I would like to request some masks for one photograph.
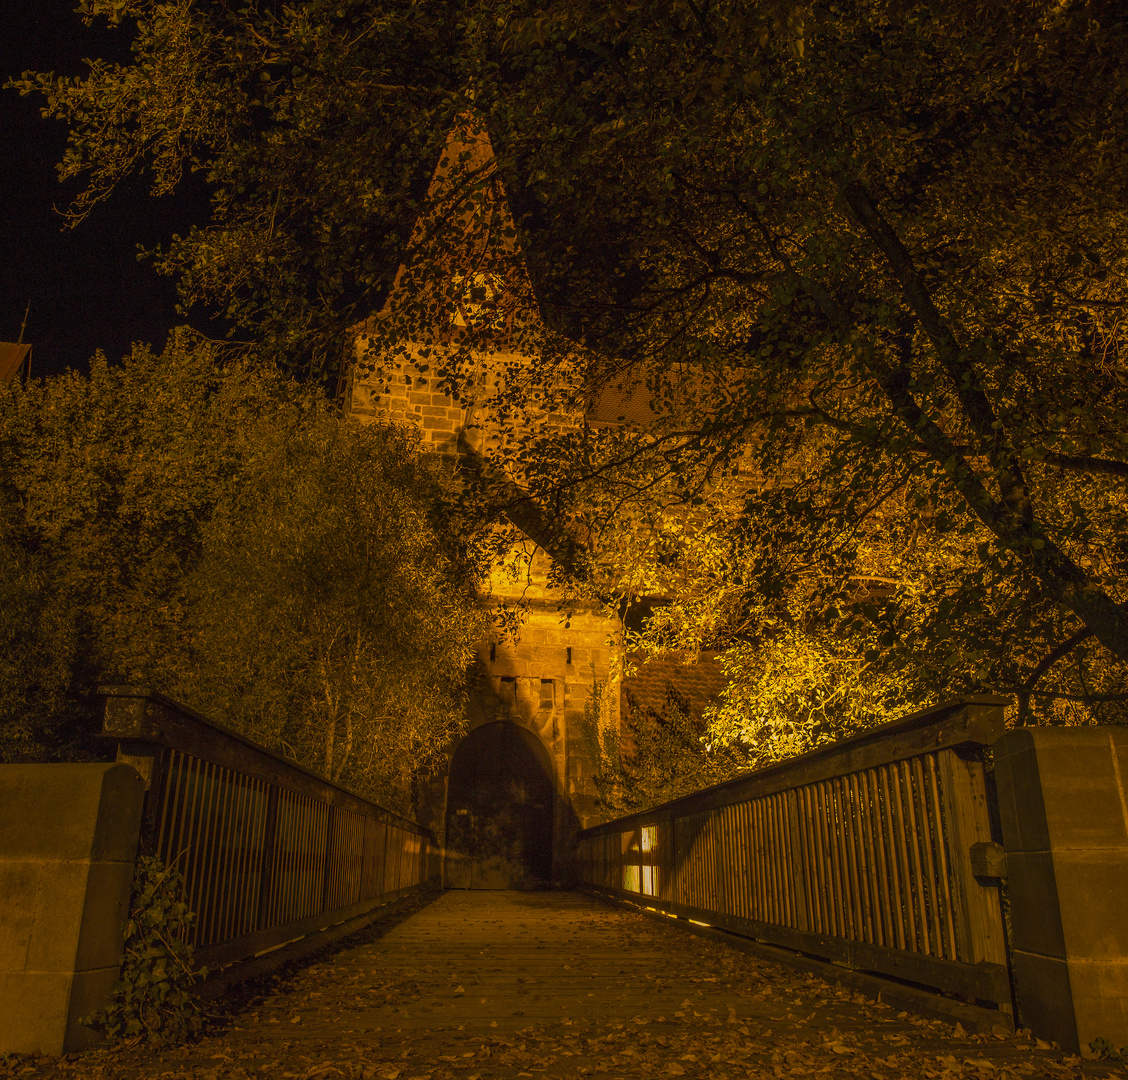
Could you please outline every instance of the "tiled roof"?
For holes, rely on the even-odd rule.
[[[707,706],[716,702],[726,680],[715,652],[701,652],[693,664],[685,665],[678,657],[661,657],[645,660],[637,653],[631,657],[637,668],[636,673],[621,683],[621,694],[626,700],[640,707],[658,712],[662,711],[671,692],[689,705],[691,715],[699,719]]]

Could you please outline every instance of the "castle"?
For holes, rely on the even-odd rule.
[[[575,833],[598,822],[592,740],[619,728],[621,625],[593,604],[561,610],[561,594],[549,585],[550,559],[532,501],[523,497],[522,439],[529,434],[560,433],[583,423],[610,423],[642,407],[618,390],[576,408],[584,362],[578,349],[542,324],[488,136],[472,117],[463,117],[448,138],[384,309],[354,329],[346,394],[347,412],[364,422],[386,420],[417,425],[425,444],[453,464],[471,459],[502,496],[511,493],[509,519],[524,532],[490,582],[489,603],[520,606],[523,618],[515,642],[498,633],[479,643],[466,737],[450,748],[450,768],[417,792],[418,820],[433,828],[445,848],[444,883],[449,887],[499,888],[565,885],[571,882]],[[655,695],[655,670],[638,690]],[[715,671],[701,670],[697,680],[718,681]],[[598,724],[585,726],[585,704]]]

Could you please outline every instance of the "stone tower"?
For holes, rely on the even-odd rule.
[[[487,133],[472,117],[464,117],[450,133],[388,300],[378,313],[356,328],[346,407],[361,422],[381,419],[417,425],[426,444],[452,462],[470,455],[519,488],[523,473],[519,449],[523,435],[562,430],[584,419],[556,404],[580,369],[575,347],[548,331],[541,321]],[[550,559],[532,538],[511,550],[511,573],[498,569],[485,604],[520,603],[525,614],[515,643],[496,633],[479,644],[465,738],[449,748],[448,769],[418,792],[419,820],[433,828],[445,848],[444,883],[456,887],[521,887],[568,884],[573,878],[574,834],[597,820],[590,738],[584,740],[584,711],[598,686],[602,726],[618,728],[618,693],[615,685],[617,621],[604,618],[594,607],[561,613],[559,595],[547,585]]]

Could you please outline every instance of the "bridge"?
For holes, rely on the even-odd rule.
[[[42,796],[33,812],[57,847],[53,859],[25,857],[23,877],[48,874],[56,863],[85,864],[84,886],[60,895],[51,917],[66,932],[47,941],[16,900],[5,936],[25,935],[25,957],[76,939],[56,1043],[32,1048],[49,1053],[80,1049],[94,992],[111,984],[120,961],[121,898],[137,849],[182,867],[196,922],[190,934],[198,959],[218,972],[204,985],[225,1016],[205,1040],[165,1056],[127,1049],[95,1051],[83,1067],[115,1076],[250,1075],[408,1077],[559,1075],[772,1075],[959,1076],[1004,1069],[1015,1075],[1076,1075],[1077,1060],[1062,1056],[1103,1030],[1115,1040],[1125,998],[1084,994],[1093,975],[1114,991],[1119,968],[1107,942],[1122,916],[1092,870],[1073,881],[1059,871],[1101,830],[1128,829],[1116,782],[1128,742],[1113,729],[1003,733],[1001,699],[968,697],[651,810],[574,833],[571,888],[537,891],[443,888],[444,850],[430,831],[338,787],[155,693],[120,688],[107,692],[105,734],[119,743],[116,766],[8,766],[2,798]],[[6,1039],[42,1027],[52,970],[42,961],[4,974]],[[1053,996],[1053,933],[1066,937],[1072,997]],[[1068,905],[1079,901],[1105,920],[1087,956]],[[1039,882],[1027,867],[1047,863],[1038,844],[1063,853],[1057,877]],[[1017,866],[1024,877],[1009,891],[1009,923],[1003,919],[1000,891]],[[1101,864],[1118,874],[1117,848],[1097,844]],[[75,804],[91,806],[87,836],[72,818]],[[65,1060],[20,1067],[62,1076]],[[255,980],[280,969],[286,977],[265,989]],[[461,854],[458,881],[473,882]]]
[[[403,899],[398,909],[339,949],[324,952],[259,991],[225,999],[223,1019],[200,1042],[161,1051],[130,1047],[89,1053],[80,1059],[86,1074],[133,1080],[269,1076],[294,1078],[339,1077],[368,1080],[618,1077],[706,1077],[712,1080],[784,1076],[945,1077],[1075,1077],[1081,1066],[1043,1043],[1002,1030],[971,1034],[945,1020],[921,1017],[801,970],[688,934],[670,921],[615,907],[578,893],[453,890]],[[21,1076],[52,1078],[76,1074],[55,1062],[19,1062]],[[1087,1063],[1086,1076],[1110,1075]]]

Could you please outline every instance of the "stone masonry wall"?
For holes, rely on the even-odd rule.
[[[507,720],[531,730],[546,748],[555,772],[553,880],[564,885],[573,879],[575,833],[597,821],[594,767],[580,731],[585,705],[596,682],[606,684],[615,678],[613,641],[618,624],[592,611],[576,611],[567,619],[558,608],[558,594],[547,586],[548,558],[539,550],[516,577],[498,572],[491,582],[491,601],[523,604],[527,612],[516,642],[505,642],[497,634],[480,643],[477,650],[477,684],[468,707],[469,730],[496,720]],[[498,371],[536,366],[532,358],[502,353],[481,355],[479,373],[460,402],[435,389],[434,346],[411,345],[384,369],[370,365],[362,376],[353,368],[348,393],[351,414],[363,423],[384,419],[418,426],[427,445],[447,457],[457,454],[460,433],[475,451],[497,449],[503,435],[485,405],[495,390]],[[448,769],[423,785],[417,793],[418,821],[432,828],[442,844],[445,826]],[[370,347],[373,329],[365,326],[357,336],[357,357]],[[543,419],[548,427],[569,427],[567,418],[548,413]],[[458,747],[449,747],[448,763]]]

